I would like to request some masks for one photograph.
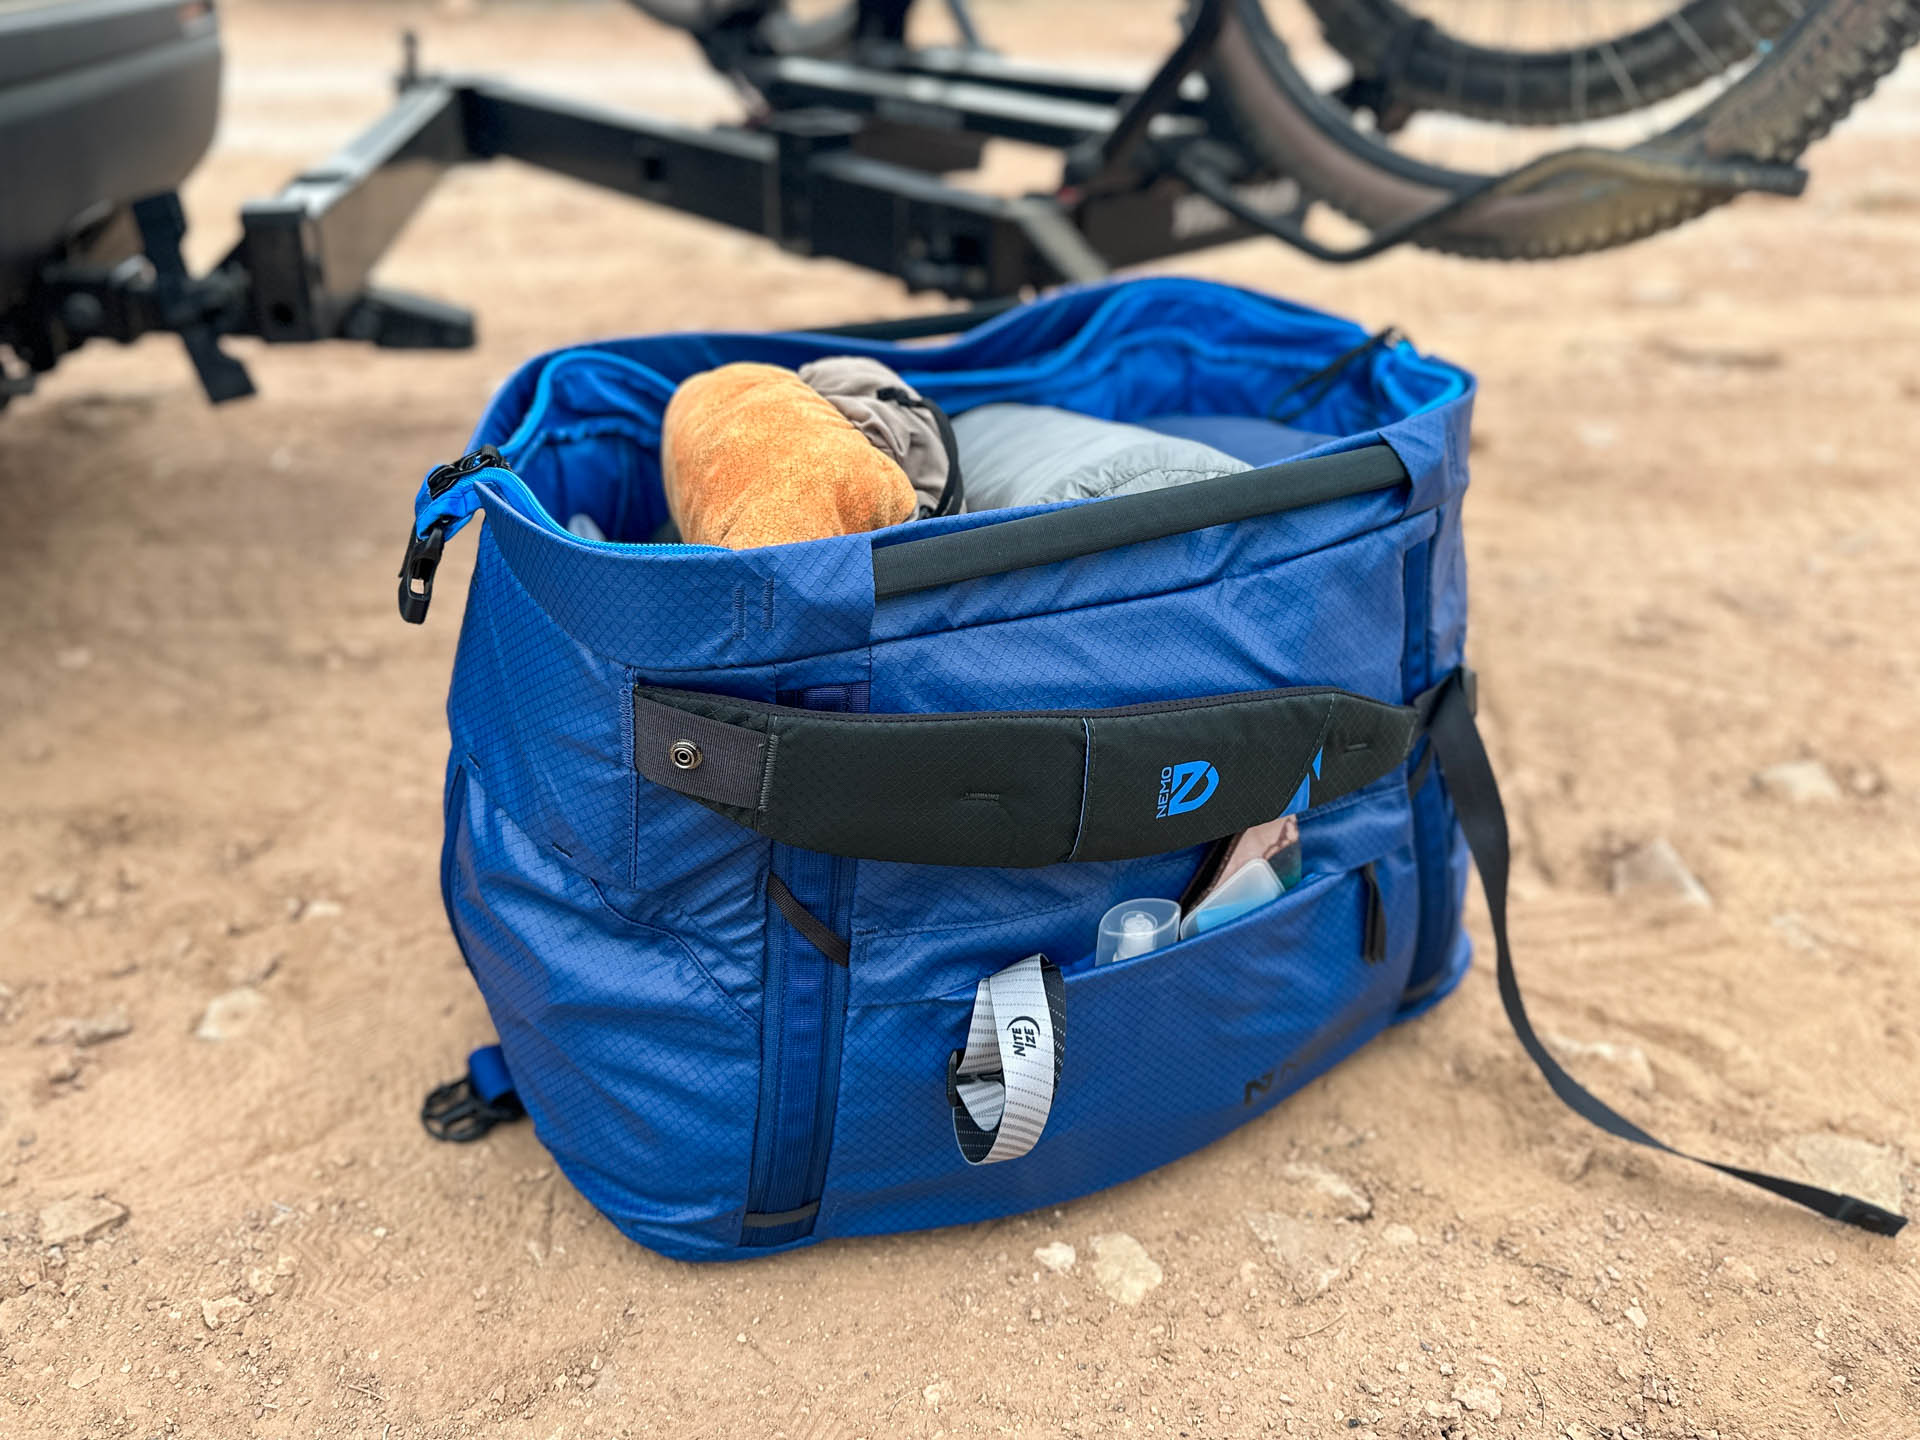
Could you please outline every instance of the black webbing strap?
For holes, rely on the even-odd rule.
[[[1418,724],[1418,711],[1323,686],[1236,693],[1100,709],[929,714],[826,712],[714,694],[641,686],[634,691],[634,765],[642,776],[784,845],[832,855],[926,865],[1020,868],[1157,855],[1210,841],[1310,805],[1323,805],[1399,770]]]
[[[1510,856],[1507,825],[1495,778],[1475,723],[1470,671],[1461,670],[1434,694],[1426,729],[1482,881],[1496,945],[1497,983],[1504,1009],[1521,1044],[1559,1098],[1582,1118],[1617,1137],[1692,1161],[1795,1202],[1829,1218],[1879,1234],[1894,1235],[1905,1225],[1905,1217],[1859,1198],[1687,1154],[1655,1138],[1594,1097],[1561,1067],[1536,1034],[1523,1004],[1510,954],[1506,906]]]
[[[787,885],[776,875],[769,873],[767,879],[767,893],[786,921],[830,962],[846,968],[850,962],[850,942],[836,933],[802,904]]]

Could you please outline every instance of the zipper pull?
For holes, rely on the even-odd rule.
[[[409,624],[423,624],[430,606],[434,579],[452,519],[442,515],[431,522],[423,535],[411,527],[399,577],[398,604],[401,617]],[[506,462],[496,446],[484,445],[452,462],[438,466],[425,477],[429,499],[438,500],[462,480],[482,470],[505,466]]]
[[[426,486],[430,498],[437,500],[463,478],[484,469],[505,466],[506,462],[496,446],[487,444],[462,456],[455,461],[438,466],[426,476]]]
[[[1362,869],[1366,892],[1366,913],[1363,923],[1363,960],[1369,965],[1378,965],[1386,960],[1388,952],[1387,918],[1382,889],[1375,863],[1368,863]]]

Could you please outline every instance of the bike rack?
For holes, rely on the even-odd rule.
[[[221,335],[251,335],[274,344],[350,339],[392,348],[459,348],[473,344],[474,318],[461,307],[372,285],[375,264],[450,167],[505,157],[770,239],[789,253],[836,258],[966,302],[997,301],[1052,284],[1095,280],[1112,269],[1265,233],[1324,261],[1353,262],[1405,241],[1488,195],[1575,171],[1633,171],[1677,184],[1796,192],[1806,177],[1794,167],[1745,163],[1707,167],[1590,150],[1553,154],[1341,251],[1317,243],[1303,228],[1308,200],[1292,180],[1264,169],[1210,119],[1196,75],[1223,28],[1227,0],[1202,0],[1181,43],[1140,90],[1008,60],[976,47],[911,50],[900,41],[904,5],[878,0],[851,62],[736,54],[727,35],[701,37],[709,56],[764,103],[750,124],[701,128],[543,95],[489,78],[425,74],[409,33],[395,105],[366,131],[272,197],[243,207],[241,241],[206,277],[189,278],[179,260],[180,207],[170,194],[134,206],[145,256],[110,267],[62,264],[44,270],[14,347],[36,372],[91,337],[128,341],[156,329],[181,333],[210,400],[252,393],[244,368],[218,348]],[[1007,198],[964,189],[944,177],[976,166],[987,139],[1015,140],[1062,151],[1062,181],[1052,193]]]

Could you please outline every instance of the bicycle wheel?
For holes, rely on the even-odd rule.
[[[1516,126],[1577,124],[1646,108],[1719,75],[1769,48],[1804,7],[1794,0],[1606,0],[1602,5],[1529,3],[1523,10],[1508,0],[1306,0],[1327,43],[1353,66],[1354,76],[1341,97],[1350,108],[1366,108],[1386,131],[1419,110],[1459,114]]]
[[[1249,149],[1277,172],[1298,181],[1304,193],[1375,229],[1410,220],[1485,185],[1499,173],[1441,165],[1355,123],[1354,114],[1310,86],[1258,0],[1231,0],[1225,26],[1209,68],[1210,90]],[[1802,13],[1755,63],[1725,78],[1723,89],[1624,149],[1626,154],[1653,160],[1792,162],[1864,97],[1920,34],[1920,0],[1800,0]],[[1576,174],[1548,178],[1527,191],[1488,194],[1414,234],[1415,244],[1489,258],[1545,258],[1623,245],[1694,218],[1730,198],[1730,191],[1623,177]]]
[[[855,38],[858,6],[841,0],[796,5],[776,0],[630,0],[631,4],[661,22],[690,32],[705,45],[707,38],[729,31],[739,37],[745,53],[760,55],[792,55],[828,58],[845,54]]]

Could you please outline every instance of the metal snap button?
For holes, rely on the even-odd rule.
[[[698,767],[702,762],[703,756],[699,746],[690,740],[682,739],[673,742],[669,748],[669,760],[677,768],[684,771],[690,771]]]

